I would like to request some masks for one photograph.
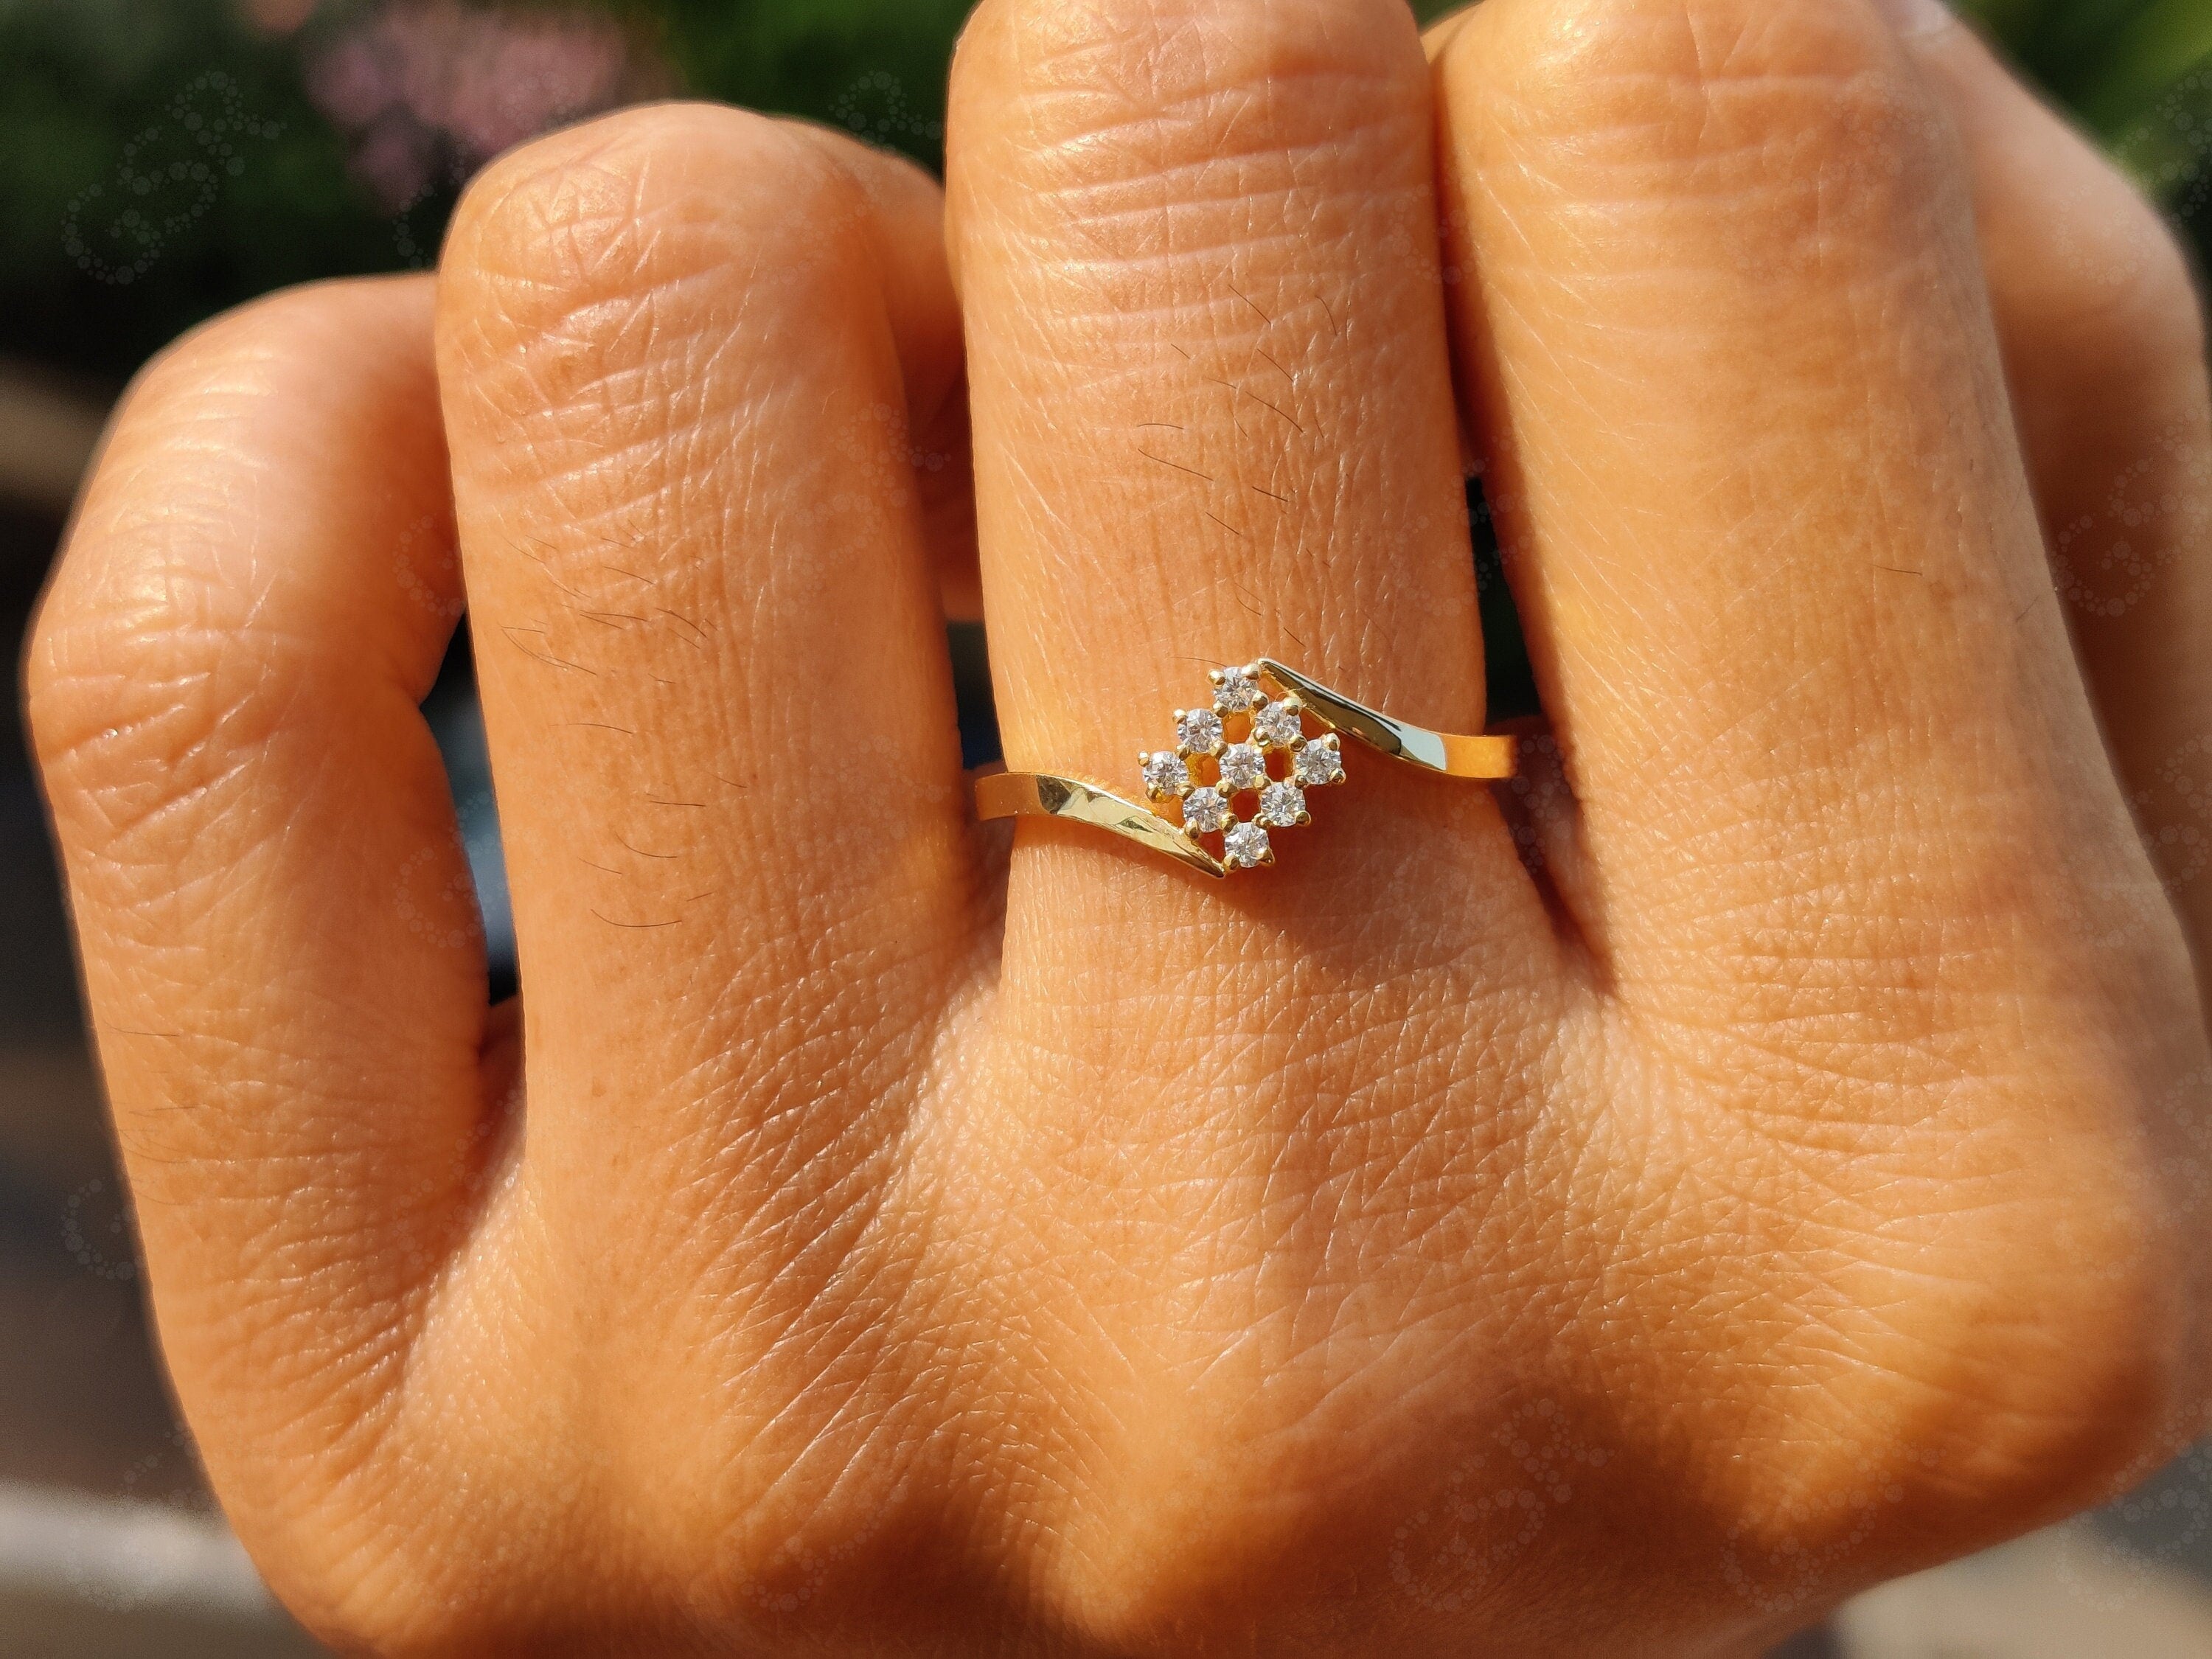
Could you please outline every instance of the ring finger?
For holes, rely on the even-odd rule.
[[[1205,706],[1207,670],[1270,655],[1403,718],[1462,732],[1481,729],[1483,663],[1437,262],[1428,78],[1413,17],[1399,0],[992,0],[971,24],[953,73],[948,208],[968,332],[984,599],[1008,762],[1135,789],[1138,753],[1170,745],[1174,707]],[[1350,787],[1314,799],[1311,825],[1278,830],[1279,868],[1216,884],[1081,829],[1026,821],[1012,870],[999,1026],[1019,1121],[1009,1129],[1046,1262],[1110,1255],[1132,1282],[1106,1313],[1093,1293],[1027,1324],[1100,1336],[1056,1365],[1103,1380],[1096,1462],[1069,1482],[1139,1489],[1201,1372],[1259,1412],[1299,1413],[1310,1429],[1358,1393],[1336,1389],[1362,1345],[1315,1341],[1346,1288],[1338,1252],[1386,1256],[1455,1259],[1480,1158],[1463,1135],[1448,1169],[1422,1149],[1442,1097],[1486,1136],[1510,1136],[1514,1111],[1455,1088],[1474,1060],[1501,1073],[1540,996],[1556,963],[1548,922],[1487,790],[1388,766],[1347,755]],[[1245,1203],[1304,1222],[1224,1230]],[[1272,1332],[1223,1356],[1224,1322]]]

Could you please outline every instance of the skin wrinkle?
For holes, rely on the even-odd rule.
[[[817,1042],[826,1042],[833,1050],[845,1044],[845,1029],[854,1029],[840,1021],[821,1026],[817,1034],[791,1028],[787,1022],[773,1018],[766,1022],[756,1021],[763,1030],[763,1036],[771,1053],[782,1056],[784,1066],[790,1066],[791,1078],[810,1078],[821,1073],[821,1067],[809,1060]],[[775,931],[753,948],[775,954],[781,948],[776,943],[776,933],[793,942],[806,951],[818,951],[824,961],[836,964],[841,949],[817,929],[807,931],[802,922],[779,922]],[[822,1006],[817,987],[822,982],[814,973],[804,973],[792,986],[792,1006],[800,1010],[804,1021],[811,999],[815,1006]],[[807,1173],[807,1164],[802,1162],[782,1170],[756,1170],[750,1172],[749,1182],[763,1182],[780,1176],[796,1182],[795,1191],[805,1192],[811,1187],[811,1177]],[[769,1264],[769,1272],[775,1272],[771,1264],[785,1254],[774,1232],[760,1233],[756,1225],[749,1224],[745,1231],[754,1240],[754,1248],[765,1248],[765,1257]],[[827,1091],[827,1097],[832,1097],[854,1085],[832,1074],[818,1082],[806,1082],[805,1093],[811,1096],[818,1087]],[[752,599],[753,613],[763,623],[776,609],[776,595],[771,591],[759,591]],[[805,1267],[805,1255],[795,1259],[802,1275],[791,1283],[794,1290],[804,1290],[819,1279],[814,1267]],[[804,1210],[799,1210],[781,1225],[794,1225],[804,1232],[811,1232],[815,1220]],[[759,1088],[759,1084],[738,1079],[726,1097],[743,1097]],[[724,1152],[733,1167],[744,1163],[744,1141],[738,1141]],[[817,1294],[832,1294],[838,1283],[849,1283],[849,1274],[840,1279],[835,1271],[832,1275],[823,1282],[823,1289]],[[773,1135],[776,1131],[776,1119],[770,1115],[757,1127],[757,1133]],[[866,915],[861,914],[850,919],[857,936],[866,936],[862,930],[870,923]],[[782,491],[771,491],[763,485],[760,494],[767,500],[788,500]],[[740,967],[738,975],[752,975],[752,982],[763,982],[758,971]],[[795,1320],[794,1328],[803,1333],[803,1309],[789,1316]],[[677,467],[681,467],[681,454],[689,448],[685,442],[677,442]],[[768,420],[781,420],[783,416],[770,409],[760,417]],[[796,1114],[806,1109],[799,1099],[794,1099],[791,1108]],[[739,504],[732,510],[736,514],[748,514],[748,504]],[[896,1075],[896,1059],[882,1067]],[[740,1261],[750,1252],[739,1252],[732,1261]],[[732,1195],[739,1208],[744,1205],[744,1198]],[[775,744],[768,744],[763,752],[775,752]],[[803,1394],[803,1387],[794,1382],[794,1394]],[[779,1303],[783,1300],[780,1291],[771,1291]],[[736,418],[745,418],[745,410],[738,410]],[[707,1113],[714,1109],[711,1094]],[[768,1429],[756,1428],[752,1433],[768,1433]],[[765,468],[753,475],[765,477]],[[738,624],[743,629],[745,624],[742,617]],[[643,848],[645,842],[632,842]],[[839,1157],[832,1152],[824,1152],[830,1157]],[[866,1191],[864,1184],[855,1189]],[[945,792],[945,797],[949,802],[949,792]],[[891,1026],[891,1030],[898,1030],[898,1026]],[[881,951],[871,951],[879,957]],[[896,1102],[886,1102],[895,1107]],[[774,1431],[781,1436],[781,1428]],[[791,1455],[802,1455],[795,1451]],[[772,899],[772,893],[764,895]],[[651,1186],[649,1178],[645,1186]],[[877,1042],[872,1037],[872,1046]]]
[[[1232,157],[1231,162],[1225,167],[1216,167],[1210,162],[1205,165],[1208,174],[1224,174],[1236,178],[1233,194],[1248,196],[1253,189],[1253,180],[1237,176]],[[1188,252],[1187,239],[1170,234],[1176,254]],[[1173,192],[1179,182],[1171,173],[1163,180],[1162,190]],[[1118,313],[1128,313],[1132,308],[1127,302],[1116,302],[1109,308]],[[1072,204],[1078,212],[1083,211],[1087,205],[1079,200]],[[1054,198],[1048,194],[1043,199],[1049,204]],[[1264,312],[1267,307],[1258,307]],[[1249,240],[1249,235],[1243,240]]]
[[[2186,1431],[2184,1282],[2204,1278],[2160,1104],[2207,1061],[2187,970],[2037,585],[2035,544],[1958,173],[1917,73],[1858,0],[1487,0],[1437,56],[1435,111],[1402,6],[1359,0],[986,0],[963,46],[949,124],[957,303],[928,184],[830,136],[682,105],[627,113],[525,149],[479,182],[445,252],[434,432],[427,284],[333,288],[232,330],[284,418],[160,454],[226,359],[174,358],[171,415],[134,399],[41,632],[99,641],[167,549],[178,584],[137,621],[210,653],[206,686],[88,659],[32,688],[43,740],[119,725],[115,745],[50,745],[94,1011],[139,1176],[164,1337],[230,1512],[284,1595],[337,1638],[407,1653],[793,1650],[1063,1654],[1751,1652],[1839,1594],[2084,1500]],[[1455,413],[1474,435],[1566,772],[1511,801],[1364,763],[1264,877],[1208,887],[1074,834],[973,827],[951,736],[921,408],[966,385],[1000,709],[1015,755],[1119,776],[1221,657],[1282,652],[1394,711],[1465,730],[1481,695]],[[523,941],[527,1011],[481,1009],[482,959],[441,921],[459,848],[419,714],[301,665],[376,629],[395,689],[434,674],[459,589],[432,513],[451,471]],[[365,356],[401,420],[335,435],[323,422]],[[178,743],[208,780],[118,839]],[[1594,962],[1522,865],[1523,849],[1608,955]],[[158,512],[176,465],[205,479],[205,511]],[[208,727],[111,718],[186,694]],[[527,1134],[485,1106],[515,1099],[528,1024]],[[363,1346],[395,1292],[416,1304],[388,1345]],[[2005,353],[2057,362],[2069,341],[2007,332]],[[379,504],[362,461],[419,495]]]

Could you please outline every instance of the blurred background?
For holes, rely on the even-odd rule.
[[[172,337],[213,313],[272,288],[314,277],[429,265],[459,188],[493,154],[549,127],[624,103],[683,93],[805,115],[939,165],[946,58],[969,0],[640,0],[496,5],[477,0],[0,0],[0,640],[20,639],[106,412],[137,366]],[[170,1402],[144,1319],[130,1219],[107,1142],[46,824],[11,696],[0,742],[0,1659],[312,1654],[319,1650],[272,1607],[213,1505]],[[2185,1456],[2106,1511],[1864,1597],[1785,1651],[1867,1659],[2212,1659],[2212,1445]],[[2166,208],[2203,263],[2212,248],[2212,0],[1975,0],[1969,9],[2034,82],[2099,138]],[[465,647],[460,647],[427,706],[445,749],[493,945],[495,990],[513,984],[504,882]],[[1476,512],[1499,715],[1533,707],[1525,665]],[[995,752],[980,636],[955,637],[971,762]]]

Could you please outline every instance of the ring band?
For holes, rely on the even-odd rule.
[[[979,817],[1047,817],[1087,823],[1124,837],[1213,877],[1274,862],[1268,831],[1310,823],[1306,792],[1345,781],[1340,736],[1422,770],[1455,778],[1490,781],[1513,776],[1516,748],[1512,737],[1443,733],[1384,715],[1274,660],[1265,657],[1244,667],[1210,671],[1213,697],[1209,708],[1176,711],[1176,748],[1140,757],[1146,797],[1158,805],[1175,802],[1179,823],[1095,782],[1054,773],[1000,772],[975,780]],[[1201,837],[1219,837],[1221,853],[1211,851]]]

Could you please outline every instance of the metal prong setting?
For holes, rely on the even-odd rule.
[[[1139,763],[1148,799],[1155,803],[1183,797],[1192,786],[1187,758],[1176,751],[1153,751],[1139,755]]]
[[[1178,754],[1186,758],[1217,755],[1224,745],[1224,728],[1218,713],[1211,709],[1187,710],[1177,709],[1175,714]]]
[[[1273,864],[1276,855],[1269,832],[1310,824],[1307,791],[1345,781],[1338,737],[1332,730],[1310,738],[1306,728],[1310,706],[1255,664],[1211,670],[1212,708],[1175,710],[1176,750],[1148,751],[1139,757],[1148,799],[1156,803],[1177,801],[1183,830],[1193,836],[1221,836],[1221,864],[1232,872]]]
[[[1212,878],[1274,862],[1272,831],[1310,824],[1310,792],[1346,781],[1340,734],[1351,736],[1376,752],[1427,773],[1478,781],[1511,777],[1517,760],[1515,738],[1437,732],[1391,717],[1269,658],[1240,667],[1211,671],[1212,708],[1176,711],[1176,748],[1139,754],[1146,799],[1159,808],[1174,800],[1179,822],[1082,778],[1049,772],[1002,772],[979,775],[975,784],[978,817],[988,819],[1033,815],[1083,823],[1127,839]],[[1200,842],[1200,837],[1220,836],[1218,854]],[[1308,722],[1322,729],[1308,736]]]

